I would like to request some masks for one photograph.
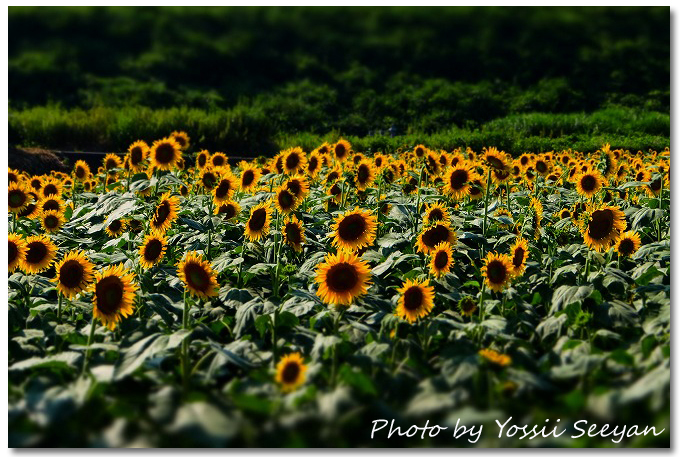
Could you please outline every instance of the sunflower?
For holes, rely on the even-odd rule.
[[[627,231],[629,232],[622,233],[617,240],[615,245],[615,249],[619,256],[626,256],[630,257],[640,248],[641,244],[641,240],[640,236],[637,232],[633,231]]]
[[[428,149],[428,148],[421,144],[419,144],[413,149],[413,153],[416,157],[420,158],[424,157],[429,150]]]
[[[476,300],[471,296],[464,296],[459,300],[458,304],[458,308],[461,314],[462,315],[468,317],[472,316],[474,312],[478,309]]]
[[[332,154],[336,161],[343,162],[350,155],[351,149],[351,145],[347,140],[341,139],[332,146]]]
[[[529,254],[528,245],[528,240],[518,237],[513,245],[510,250],[510,256],[512,263],[512,271],[513,275],[518,276],[522,275],[526,267],[526,262],[528,258]]]
[[[141,172],[144,168],[144,162],[149,154],[150,149],[147,143],[143,141],[139,140],[131,144],[128,149],[128,162],[131,170],[135,172]]]
[[[28,250],[26,241],[18,234],[14,233],[8,233],[8,240],[9,266],[8,268],[9,272],[13,272],[21,264],[25,261],[26,255]]]
[[[210,163],[212,167],[219,169],[228,165],[228,158],[224,153],[220,152],[216,152],[210,156]]]
[[[25,273],[39,273],[49,268],[55,258],[57,251],[56,245],[45,235],[36,235],[25,238],[26,246],[26,254],[25,259],[21,262],[20,267]]]
[[[179,145],[182,150],[186,150],[189,147],[190,143],[190,139],[187,133],[183,131],[173,131],[170,135],[170,137],[176,141]]]
[[[52,210],[48,211],[42,212],[40,218],[43,229],[48,233],[54,233],[58,232],[65,222],[63,214],[57,211]]]
[[[290,178],[286,183],[287,188],[295,197],[301,201],[306,197],[309,192],[310,184],[304,176],[296,175]]]
[[[215,207],[214,214],[222,214],[225,221],[233,218],[238,217],[241,211],[241,207],[237,202],[231,201],[226,201]]]
[[[305,373],[307,368],[300,353],[294,353],[285,356],[278,362],[276,369],[276,375],[275,379],[281,386],[282,391],[287,392],[293,391],[301,386],[305,381]]]
[[[254,190],[257,186],[259,180],[261,176],[261,172],[259,168],[250,164],[246,164],[241,170],[240,181],[240,187],[242,191],[246,192],[250,192]]]
[[[328,173],[326,177],[325,182],[327,185],[335,182],[340,179],[342,175],[342,171],[339,167],[335,166],[328,172]]]
[[[21,212],[26,209],[31,202],[31,198],[26,188],[23,183],[10,182],[8,186],[8,210],[16,214]]]
[[[534,167],[537,173],[544,177],[545,177],[550,174],[551,170],[551,167],[549,162],[543,157],[538,157],[534,162]]]
[[[370,211],[361,209],[357,207],[352,210],[346,212],[335,219],[335,223],[332,227],[333,233],[333,244],[340,249],[345,249],[351,251],[355,251],[367,246],[372,245],[376,237],[377,219],[375,215]]]
[[[110,266],[96,273],[91,289],[94,293],[93,298],[93,317],[101,319],[102,324],[113,331],[121,318],[134,314],[134,301],[136,292],[138,288],[134,281],[134,275],[125,268],[122,263],[117,265]]]
[[[104,156],[103,162],[103,170],[108,171],[113,170],[117,168],[122,168],[123,163],[119,156],[113,153],[109,153]]]
[[[362,190],[362,191],[371,186],[376,177],[376,171],[371,161],[367,159],[362,159],[357,166],[355,176],[355,182],[357,189]]]
[[[140,263],[143,269],[147,269],[159,263],[165,253],[167,246],[167,238],[161,233],[152,232],[145,237],[143,244],[139,247]]]
[[[214,201],[217,206],[223,202],[231,200],[232,197],[238,185],[237,179],[230,173],[224,173],[212,191]]]
[[[429,255],[435,248],[439,244],[443,242],[449,243],[451,246],[455,246],[457,239],[456,231],[452,230],[448,222],[442,222],[437,222],[428,227],[425,227],[419,235],[416,245],[418,251]]]
[[[487,165],[493,169],[500,170],[506,170],[509,168],[508,164],[508,160],[504,152],[499,152],[497,148],[491,147],[484,152],[482,159]]]
[[[561,220],[562,219],[566,219],[571,217],[572,215],[569,209],[567,208],[562,208],[557,214],[556,212],[556,217]]]
[[[294,174],[298,172],[303,172],[307,165],[307,160],[305,155],[301,148],[297,147],[286,150],[283,153],[283,160],[282,164],[285,172],[289,174]]]
[[[49,197],[41,199],[38,203],[37,206],[38,211],[43,212],[53,210],[62,213],[66,210],[66,205],[64,201],[59,197]]]
[[[603,176],[598,171],[590,170],[579,174],[575,177],[575,181],[577,192],[581,195],[589,198],[593,196],[602,188],[604,181]]]
[[[269,202],[262,202],[251,209],[250,216],[245,225],[245,236],[252,242],[264,238],[269,232],[271,220],[271,207]]]
[[[128,229],[131,233],[140,233],[144,228],[144,224],[141,220],[130,218],[132,219],[127,219],[126,218],[125,223]]]
[[[76,180],[80,182],[84,182],[90,179],[91,173],[89,166],[86,162],[82,160],[78,160],[75,164],[73,170],[73,174]]]
[[[467,164],[459,164],[449,170],[445,179],[445,189],[454,199],[464,197],[468,191],[469,182],[473,175]]]
[[[205,167],[208,163],[210,157],[210,153],[206,150],[202,150],[197,154],[196,159],[196,168],[201,169]]]
[[[182,156],[181,146],[176,140],[171,137],[167,137],[160,140],[156,140],[151,147],[149,156],[151,164],[154,168],[159,170],[168,171],[175,167],[178,161]]]
[[[431,258],[430,263],[430,271],[432,275],[438,278],[449,272],[453,264],[453,255],[451,245],[445,241],[436,245],[430,253]]]
[[[321,158],[317,152],[312,152],[309,157],[307,164],[307,174],[313,178],[318,174],[321,169],[322,164],[321,163]]]
[[[13,168],[8,167],[8,183],[15,182],[13,183],[18,183],[23,180],[22,179],[22,175],[20,171],[12,169]]]
[[[305,241],[304,228],[303,230],[302,222],[297,219],[295,215],[291,217],[286,217],[283,222],[282,230],[284,241],[297,252],[302,252],[302,246]]]
[[[509,283],[513,275],[513,266],[512,259],[507,255],[500,255],[496,253],[489,252],[484,260],[484,265],[481,270],[482,275],[488,288],[494,291],[499,292],[503,290]]]
[[[278,210],[282,213],[287,214],[295,210],[299,203],[299,201],[293,193],[288,189],[286,184],[283,184],[275,190],[275,203]]]
[[[30,192],[29,193],[33,201],[26,206],[21,212],[17,213],[17,216],[20,217],[32,219],[35,219],[39,217],[40,213],[38,209],[37,203],[35,203],[37,197],[34,193]]]
[[[159,203],[150,222],[151,229],[164,234],[178,216],[179,198],[175,196],[171,196],[170,192],[166,192],[161,198]]]
[[[327,190],[327,196],[333,197],[327,201],[328,203],[332,202],[336,204],[340,204],[342,197],[342,190],[341,186],[338,182],[334,182]]]
[[[426,206],[425,213],[423,220],[424,225],[427,226],[433,223],[441,221],[448,223],[450,220],[450,216],[445,206],[440,202],[435,202]]]
[[[603,205],[598,207],[594,207],[586,216],[583,228],[583,236],[585,244],[597,251],[607,251],[619,236],[626,228],[627,225],[624,214],[619,207],[615,206]]]
[[[34,191],[37,192],[41,189],[42,185],[42,178],[38,176],[33,176],[35,177],[30,178],[29,183],[30,188]]]
[[[193,296],[205,299],[211,297],[217,296],[219,288],[217,281],[217,275],[213,270],[209,262],[196,252],[192,251],[187,253],[185,257],[181,262],[178,268],[178,276],[184,283],[187,289]]]
[[[93,279],[94,264],[88,259],[84,252],[77,250],[68,253],[55,265],[56,276],[52,281],[56,283],[56,287],[59,292],[69,299],[71,299],[81,292],[87,289]]]
[[[401,295],[396,309],[396,315],[410,323],[415,323],[418,318],[422,318],[428,315],[433,309],[434,288],[430,286],[428,280],[422,281],[407,279],[398,291]]]
[[[125,231],[126,225],[125,221],[122,219],[115,219],[108,222],[105,231],[108,236],[114,238],[119,236]]]
[[[207,191],[212,191],[218,183],[221,175],[210,165],[208,165],[202,169],[199,178],[201,184]]]
[[[59,178],[51,177],[43,177],[42,180],[42,186],[39,191],[39,195],[44,198],[47,197],[57,197],[62,195],[63,189],[63,184]]]
[[[319,285],[317,293],[323,303],[331,305],[343,305],[348,306],[357,298],[367,293],[370,282],[370,266],[353,253],[342,250],[335,254],[328,253],[322,263],[317,266],[315,280]]]
[[[481,357],[491,363],[501,367],[505,367],[511,364],[512,360],[510,356],[503,354],[491,349],[481,349],[478,353]]]

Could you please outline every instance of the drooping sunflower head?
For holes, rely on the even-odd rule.
[[[40,218],[41,224],[46,233],[54,233],[58,232],[65,222],[63,214],[57,211],[52,210],[50,211],[45,211],[41,213]]]
[[[36,235],[25,238],[26,246],[26,254],[25,259],[21,262],[20,267],[24,272],[31,274],[39,273],[48,269],[56,257],[57,249],[56,245],[45,235]]]
[[[219,206],[216,206],[214,210],[214,214],[222,214],[225,221],[229,220],[233,218],[238,217],[241,211],[241,207],[237,202],[233,201],[222,202]]]
[[[366,189],[372,185],[376,177],[377,173],[370,160],[366,159],[362,159],[359,163],[356,168],[355,179],[356,188],[362,191]]]
[[[8,207],[9,211],[18,214],[25,210],[31,202],[33,200],[23,182],[10,182],[8,186]]]
[[[510,250],[510,256],[512,264],[512,271],[513,275],[518,276],[522,275],[526,268],[526,262],[528,258],[529,254],[528,242],[525,238],[518,237],[513,245]]]
[[[140,264],[143,268],[147,269],[159,263],[166,251],[167,245],[167,238],[162,234],[153,232],[145,236],[143,244],[139,247]]]
[[[182,131],[173,131],[170,135],[170,137],[176,141],[179,145],[182,150],[186,150],[190,145],[190,140],[189,136],[186,132]]]
[[[577,192],[582,196],[590,198],[600,191],[604,183],[604,179],[598,171],[590,170],[579,174],[575,177],[575,181]]]
[[[103,167],[104,171],[110,171],[118,168],[122,168],[123,164],[122,160],[119,156],[113,153],[109,153],[104,156],[103,162]]]
[[[348,211],[336,218],[335,222],[332,228],[333,244],[340,249],[352,251],[356,251],[370,245],[375,241],[377,225],[377,217],[370,211],[358,208]]]
[[[126,225],[124,219],[114,219],[110,220],[107,220],[107,225],[105,229],[106,234],[113,238],[120,236],[125,230]]]
[[[498,292],[502,291],[510,282],[513,276],[513,270],[512,259],[507,255],[502,255],[495,253],[489,252],[484,260],[484,265],[481,270],[481,272],[487,287],[492,290]]]
[[[635,231],[627,231],[629,232],[622,233],[617,240],[615,245],[615,249],[619,256],[630,257],[637,252],[641,245],[641,239],[639,234]]]
[[[585,222],[583,226],[583,235],[585,244],[597,251],[607,251],[619,236],[626,228],[627,225],[623,211],[617,206],[602,205],[598,207],[593,207],[588,215],[586,215]]]
[[[161,196],[160,201],[156,208],[153,216],[150,222],[151,229],[164,234],[178,216],[179,200],[178,196],[171,196],[170,191]]]
[[[81,292],[87,289],[92,282],[94,277],[94,265],[87,257],[84,252],[78,250],[67,253],[55,266],[56,276],[52,281],[56,283],[57,290],[62,293],[65,297],[71,299]]]
[[[425,213],[423,220],[424,225],[428,226],[436,222],[442,221],[446,223],[450,222],[450,216],[445,206],[440,202],[435,202],[426,206]]]
[[[139,140],[131,144],[128,149],[128,154],[127,156],[129,165],[131,170],[136,172],[144,170],[144,162],[149,154],[150,149],[147,143],[141,140]]]
[[[455,199],[462,198],[467,194],[469,183],[472,177],[472,172],[466,163],[460,163],[449,170],[446,176],[444,189]]]
[[[179,160],[182,156],[182,152],[180,144],[173,137],[169,137],[154,141],[151,147],[149,156],[151,165],[159,170],[168,171],[174,168]]]
[[[307,161],[306,156],[302,149],[298,147],[292,148],[285,151],[282,156],[282,163],[284,171],[289,174],[295,174],[299,172],[304,172],[307,165]]]
[[[73,175],[78,182],[84,182],[90,179],[91,175],[90,167],[86,162],[82,160],[78,160],[75,164],[73,170]]]
[[[8,233],[8,243],[9,265],[8,269],[11,273],[24,262],[27,254],[27,243],[19,234],[13,233]]]
[[[438,278],[444,275],[450,271],[453,265],[453,254],[451,245],[445,241],[436,245],[430,254],[430,271],[432,275]]]
[[[284,241],[297,252],[301,252],[305,239],[304,231],[301,220],[300,222],[294,214],[292,217],[286,217],[283,223],[282,230]]]
[[[414,323],[420,318],[427,316],[432,310],[434,306],[433,300],[434,296],[434,288],[430,286],[428,280],[418,281],[420,280],[407,279],[403,284],[401,288],[397,289],[400,294],[399,302],[396,309],[396,315],[410,323]]]
[[[246,192],[250,192],[254,190],[257,186],[261,175],[261,171],[258,167],[251,164],[247,164],[241,168],[240,183],[240,187],[242,191]]]
[[[332,146],[332,154],[336,161],[342,162],[349,157],[351,150],[351,145],[347,140],[341,139]]]
[[[328,253],[323,262],[317,266],[315,280],[319,285],[317,293],[323,303],[336,306],[348,306],[357,298],[367,293],[370,282],[370,267],[354,253],[341,250],[337,254]]]
[[[134,274],[125,268],[122,264],[110,266],[96,273],[94,281],[91,288],[94,293],[93,298],[93,316],[101,320],[102,324],[106,326],[110,330],[114,330],[121,319],[133,314],[135,297],[138,287],[134,280]]]
[[[451,246],[455,246],[457,239],[456,233],[450,226],[448,222],[441,221],[424,228],[419,235],[416,245],[418,251],[422,252],[429,255],[435,248],[439,244],[443,242],[449,243]]]
[[[293,391],[300,387],[305,381],[307,367],[304,363],[303,357],[298,353],[293,353],[285,356],[278,362],[276,369],[276,382],[280,384],[282,391],[287,392]]]
[[[226,201],[231,200],[235,192],[238,185],[237,179],[230,173],[224,173],[219,180],[213,189],[212,188],[213,199],[216,205],[218,205]]]
[[[217,282],[217,275],[213,270],[209,262],[196,252],[190,250],[186,255],[178,267],[178,275],[180,279],[185,285],[186,289],[194,296],[204,299],[218,295],[219,286]]]
[[[245,225],[245,235],[251,242],[263,239],[269,232],[271,220],[271,207],[269,202],[262,202],[251,209],[249,218]]]
[[[275,200],[276,208],[282,213],[287,214],[294,211],[300,202],[300,200],[294,195],[292,191],[288,189],[288,186],[284,183],[276,189],[274,198]]]

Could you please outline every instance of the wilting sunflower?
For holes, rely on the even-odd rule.
[[[217,275],[213,270],[209,262],[196,252],[190,251],[181,262],[178,268],[178,275],[190,293],[196,297],[204,299],[218,295],[219,286],[217,282]]]
[[[121,318],[131,315],[134,311],[134,300],[138,287],[134,280],[134,275],[124,267],[122,263],[121,264],[110,266],[96,273],[91,289],[94,293],[93,298],[93,316],[100,319],[103,325],[110,330],[114,330]]]
[[[453,264],[453,255],[451,245],[445,241],[436,245],[430,254],[431,258],[429,265],[431,274],[438,278],[449,272]]]
[[[276,370],[276,375],[275,379],[281,386],[282,391],[287,392],[293,391],[301,386],[305,381],[305,373],[307,368],[300,353],[292,353],[283,357],[277,365]]]
[[[376,177],[376,171],[371,161],[367,159],[362,159],[359,163],[356,168],[355,177],[355,182],[357,189],[362,191],[366,189],[372,185]]]
[[[304,172],[307,165],[307,160],[305,155],[301,148],[297,147],[284,151],[282,156],[283,164],[284,171],[289,174],[295,174],[299,172]]]
[[[9,264],[8,271],[12,272],[25,261],[26,255],[28,250],[26,241],[18,234],[14,233],[8,233],[8,244]]]
[[[143,268],[147,269],[159,263],[165,253],[167,246],[167,238],[162,234],[153,232],[145,236],[143,244],[139,247],[140,264]]]
[[[505,367],[511,364],[512,360],[510,356],[503,354],[491,349],[481,349],[478,353],[482,358],[493,364],[497,365],[501,367]]]
[[[304,200],[304,198],[308,195],[310,187],[309,183],[305,177],[300,175],[295,175],[288,179],[285,184],[288,190],[300,201]]]
[[[433,223],[441,221],[448,223],[450,220],[450,216],[445,206],[440,202],[435,202],[426,206],[425,213],[423,220],[424,225],[427,226]]]
[[[332,146],[332,154],[336,161],[342,162],[349,157],[351,150],[351,145],[347,140],[341,139]]]
[[[619,236],[626,228],[627,225],[623,211],[617,206],[601,205],[603,206],[593,208],[586,216],[583,228],[583,233],[584,243],[596,251],[607,251]]]
[[[10,182],[8,186],[8,210],[16,214],[20,213],[28,207],[31,202],[31,198],[26,188],[23,183]]]
[[[575,181],[577,192],[581,195],[589,198],[593,196],[603,187],[604,179],[598,171],[590,170],[579,174],[575,177]]]
[[[430,286],[428,280],[422,281],[407,279],[397,291],[401,294],[396,310],[396,315],[401,318],[411,323],[415,323],[420,318],[427,316],[433,309],[434,288]]]
[[[103,167],[105,171],[109,171],[118,168],[122,168],[123,164],[121,158],[117,155],[113,153],[107,153],[103,160]]]
[[[512,259],[507,255],[500,255],[496,253],[489,252],[484,260],[484,265],[481,270],[482,275],[488,288],[494,291],[499,292],[503,290],[511,281],[513,274],[513,268]]]
[[[240,214],[241,210],[240,206],[237,202],[231,201],[227,201],[214,208],[214,214],[222,214],[225,221],[236,217]]]
[[[370,211],[362,209],[357,207],[337,217],[332,227],[333,233],[333,244],[340,249],[345,249],[351,251],[355,251],[367,246],[372,245],[375,240],[377,225],[377,217]]]
[[[92,283],[94,275],[94,265],[87,257],[84,252],[78,250],[67,253],[55,266],[56,276],[52,281],[56,284],[56,289],[69,299],[71,299],[84,290]]]
[[[187,133],[183,131],[173,131],[170,135],[170,137],[174,139],[179,145],[182,150],[186,150],[189,147],[190,143],[190,139]]]
[[[304,231],[301,220],[300,222],[294,214],[292,217],[286,217],[283,222],[282,230],[284,241],[297,252],[301,252],[305,239]]]
[[[458,308],[462,316],[470,317],[478,309],[476,300],[471,296],[464,296],[459,300],[458,304]]]
[[[526,262],[528,258],[529,254],[528,245],[528,240],[518,237],[513,245],[510,250],[510,256],[512,264],[512,271],[513,275],[518,276],[522,275],[526,268]]]
[[[214,201],[216,205],[220,204],[231,199],[238,185],[238,181],[231,173],[227,172],[228,173],[223,174],[217,184],[212,191]]]
[[[166,192],[161,198],[159,203],[156,208],[150,223],[151,229],[164,234],[178,216],[179,198],[176,196],[171,196],[170,192]]]
[[[106,234],[113,238],[120,236],[125,230],[125,221],[122,219],[115,219],[110,221],[109,221],[105,229]]]
[[[269,202],[262,202],[251,209],[250,216],[245,225],[245,234],[249,241],[253,242],[263,238],[269,233],[271,218],[271,207]]]
[[[257,186],[259,180],[261,176],[261,172],[259,168],[250,164],[246,164],[241,168],[240,183],[240,187],[243,192],[250,192],[254,190]]]
[[[614,248],[619,256],[625,256],[630,257],[636,252],[637,252],[641,245],[641,240],[640,236],[637,232],[633,231],[627,231],[629,232],[622,233],[617,240]]]
[[[209,151],[206,150],[202,150],[197,154],[196,159],[196,168],[201,169],[205,167],[208,163],[209,161],[210,155]]]
[[[178,161],[182,156],[181,146],[173,137],[163,138],[163,139],[154,141],[151,147],[149,156],[151,165],[156,169],[164,171],[168,171],[175,167]]]
[[[57,211],[52,210],[48,211],[42,212],[40,218],[41,224],[46,233],[54,233],[58,232],[65,222],[63,214]]]
[[[437,245],[443,242],[449,243],[451,246],[455,246],[457,239],[456,233],[450,226],[448,222],[442,222],[437,222],[430,226],[423,229],[419,235],[416,245],[418,251],[428,255],[434,250]]]
[[[147,143],[141,140],[139,140],[131,144],[128,149],[128,161],[130,169],[135,172],[141,172],[144,168],[144,162],[149,154],[150,149]]]
[[[319,285],[317,293],[323,303],[336,306],[341,305],[348,306],[357,298],[367,293],[370,282],[370,268],[368,264],[351,252],[340,250],[337,254],[328,253],[322,263],[317,266],[315,280]]]
[[[445,190],[455,199],[464,197],[468,191],[469,182],[472,177],[472,173],[469,168],[465,163],[461,163],[450,169],[447,174],[445,180]]]
[[[56,245],[45,235],[36,235],[25,238],[26,246],[26,254],[25,259],[21,262],[20,267],[25,273],[39,273],[49,268],[55,258],[57,251]]]
[[[84,182],[90,179],[91,173],[89,166],[86,162],[82,160],[78,160],[75,164],[73,170],[73,174],[76,180],[80,182]]]
[[[275,199],[276,208],[282,213],[287,214],[295,210],[299,203],[299,201],[293,193],[287,188],[286,184],[283,184],[275,190],[275,194],[274,201]]]
[[[210,163],[213,168],[219,169],[228,165],[228,158],[225,153],[220,152],[216,152],[210,156]]]

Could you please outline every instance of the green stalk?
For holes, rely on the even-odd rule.
[[[275,239],[274,254],[276,258],[276,264],[274,286],[274,296],[278,298],[279,286],[280,263],[281,247],[281,237],[279,233],[280,227],[280,213],[281,212],[277,211],[276,228],[277,232],[275,235]]]
[[[590,267],[591,255],[590,251],[588,251],[587,255],[586,262],[584,270],[584,274],[583,281],[585,282],[587,281]]]
[[[484,319],[484,298],[485,286],[485,282],[482,280],[481,290],[480,291],[479,308],[480,312],[479,313],[480,321],[481,323]]]
[[[419,171],[418,184],[417,193],[416,212],[414,218],[414,229],[417,234],[418,228],[419,223],[418,220],[420,216],[420,196],[423,172],[425,166],[423,164]]]
[[[91,319],[90,331],[87,342],[87,347],[83,364],[82,375],[84,375],[87,369],[89,361],[91,355],[91,351],[90,347],[92,343],[96,327],[95,324],[94,312]]]
[[[489,168],[487,174],[487,180],[485,192],[484,205],[484,209],[483,232],[483,236],[486,236],[487,227],[488,209],[488,204],[489,194],[491,182],[491,168]]]
[[[61,323],[62,309],[62,304],[63,296],[61,292],[58,292],[58,311],[57,316],[59,323]]]
[[[275,369],[277,363],[278,357],[278,351],[277,342],[276,329],[278,314],[278,306],[274,312],[273,317],[271,314],[270,319],[272,338],[272,354],[273,352],[272,364]]]
[[[181,347],[181,357],[182,377],[182,381],[185,394],[188,392],[189,384],[189,360],[188,358],[189,340],[188,336],[183,339]],[[187,331],[189,327],[189,307],[187,297],[186,287],[184,293],[184,303],[182,319],[182,328]]]

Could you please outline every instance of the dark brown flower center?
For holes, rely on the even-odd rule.
[[[9,192],[8,198],[9,200],[9,206],[13,208],[18,208],[24,205],[28,197],[26,193],[20,189],[16,189]]]
[[[296,179],[294,179],[287,182],[287,189],[296,197],[300,196],[302,189],[302,187],[300,181]]]
[[[11,263],[17,258],[19,251],[17,246],[14,242],[10,241],[9,240],[8,245],[9,263]]]
[[[222,179],[218,185],[215,191],[215,196],[220,199],[222,199],[227,198],[232,188],[231,181],[228,179]]]
[[[84,167],[80,166],[80,165],[76,167],[75,174],[78,179],[82,179],[85,177],[86,173]]]
[[[437,221],[442,220],[444,216],[443,213],[440,208],[434,208],[429,212],[428,216],[428,220],[431,221]]]
[[[58,193],[58,189],[56,185],[50,183],[46,185],[43,189],[43,195],[48,196],[55,195]]]
[[[444,268],[448,265],[449,261],[449,256],[447,252],[445,251],[439,251],[435,256],[434,261],[434,265],[436,269],[440,270]]]
[[[196,263],[187,263],[184,268],[184,272],[188,285],[194,289],[202,292],[206,292],[210,286],[210,276],[208,272],[200,265]]]
[[[404,292],[404,306],[407,310],[412,311],[419,310],[423,303],[424,296],[423,292],[421,288],[417,286],[412,286]]]
[[[339,293],[353,290],[359,282],[359,276],[354,266],[348,263],[339,263],[332,266],[328,271],[326,278],[326,284],[331,291]]]
[[[597,179],[593,176],[589,174],[587,174],[581,178],[581,185],[585,192],[591,192],[596,189],[597,183]]]
[[[157,239],[152,239],[145,245],[144,256],[145,260],[150,261],[156,261],[160,257],[163,247],[163,245],[161,241]]]
[[[367,165],[363,164],[359,166],[357,173],[358,182],[362,184],[365,184],[368,180],[370,176],[370,171]]]
[[[156,149],[155,154],[155,158],[158,163],[165,165],[171,163],[175,158],[175,148],[171,143],[165,142],[159,145]]]
[[[343,218],[338,225],[338,234],[341,239],[347,241],[356,241],[363,235],[367,228],[367,222],[364,216],[360,214],[352,214]]]
[[[344,158],[347,153],[347,149],[344,145],[340,143],[335,146],[335,153],[336,157],[340,159]]]
[[[137,165],[142,162],[143,158],[143,152],[141,147],[140,146],[136,146],[130,150],[130,161],[132,165]]]
[[[249,228],[253,231],[257,231],[261,230],[264,226],[266,222],[266,218],[267,216],[265,208],[259,208],[252,213],[248,223]]]
[[[296,153],[290,153],[286,158],[285,163],[286,169],[291,170],[297,169],[300,163],[300,158],[298,154]]]
[[[311,157],[308,163],[308,170],[311,174],[312,173],[318,168],[319,163],[317,157],[313,156],[314,157]]]
[[[206,165],[207,161],[207,155],[205,154],[200,154],[198,157],[198,163],[199,167],[203,168]]]
[[[465,186],[469,179],[469,174],[467,170],[456,170],[452,172],[449,181],[451,189],[457,190],[461,189]]]
[[[614,227],[614,215],[612,211],[608,209],[597,210],[592,213],[591,219],[588,225],[588,233],[590,237],[596,240],[600,240],[605,238],[610,235]]]
[[[487,159],[490,166],[496,169],[503,170],[505,167],[505,165],[502,160],[501,161],[498,157],[492,156],[487,157]]]
[[[288,384],[296,382],[300,373],[300,365],[296,362],[288,362],[284,367],[281,374],[281,377],[284,383],[288,383]]]
[[[249,169],[244,172],[242,176],[242,186],[246,187],[251,185],[254,181],[255,175],[253,171]]]
[[[30,243],[29,243],[27,247],[26,261],[31,264],[37,264],[44,260],[48,253],[48,247],[43,242],[39,241],[35,241]]]
[[[634,241],[628,238],[625,238],[620,242],[618,250],[620,254],[625,255],[629,255],[633,252],[634,248]]]
[[[518,246],[515,250],[514,253],[512,261],[515,268],[520,268],[524,260],[525,251],[523,247]]]
[[[169,216],[171,211],[170,204],[168,201],[163,201],[156,209],[155,217],[153,222],[155,226],[159,226],[163,224],[167,220]]]
[[[52,210],[59,211],[60,209],[60,205],[58,201],[53,199],[49,199],[51,200],[47,200],[43,203],[42,208],[44,211],[48,211]]]
[[[288,223],[285,227],[285,234],[288,241],[296,245],[301,243],[301,235],[299,227],[293,223]]]
[[[105,169],[108,170],[118,167],[118,161],[112,158],[108,158],[110,159],[107,159],[105,165]]]
[[[66,262],[60,267],[59,274],[59,280],[61,284],[68,288],[74,288],[78,286],[83,279],[84,275],[84,268],[79,261],[73,259]]]
[[[225,158],[221,155],[214,155],[212,158],[212,162],[213,166],[218,167],[220,167],[224,165],[225,163]]]
[[[502,284],[505,280],[507,276],[507,272],[506,267],[501,261],[497,260],[493,260],[487,264],[487,271],[486,269],[487,276],[490,282],[494,284]]]
[[[425,231],[422,236],[422,241],[428,248],[433,248],[441,242],[448,241],[450,233],[448,228],[443,225],[439,224]]]
[[[116,219],[109,224],[108,227],[110,231],[116,233],[121,229],[122,225],[121,221],[117,219]]]
[[[44,218],[44,223],[46,228],[50,229],[55,228],[58,226],[59,222],[59,218],[53,215],[49,215]]]
[[[279,205],[283,210],[287,210],[293,207],[294,203],[295,203],[295,199],[292,193],[285,189],[278,192],[277,198]]]
[[[97,309],[103,314],[109,316],[113,315],[121,308],[124,291],[124,286],[120,278],[113,276],[107,276],[98,282],[95,288],[95,293],[97,300]]]
[[[547,164],[543,161],[537,161],[535,165],[536,169],[539,173],[543,173],[547,172],[548,168]]]

